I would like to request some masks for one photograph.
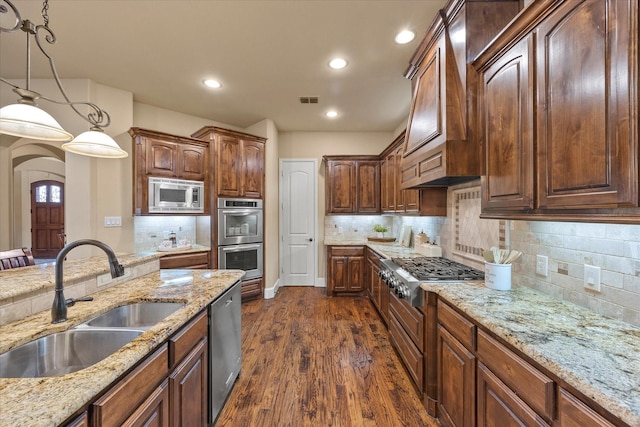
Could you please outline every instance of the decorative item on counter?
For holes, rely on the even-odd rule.
[[[496,247],[491,247],[490,250],[483,250],[483,256],[485,260],[485,284],[488,288],[498,290],[511,290],[512,263],[522,255],[521,251],[500,249]]]
[[[176,247],[177,246],[177,242],[176,233],[173,231],[171,231],[169,237],[170,235],[169,239],[172,247]]]
[[[370,241],[379,242],[392,242],[396,240],[394,237],[384,237],[384,234],[388,231],[387,227],[380,224],[376,224],[372,227],[374,231],[379,234],[379,237],[370,237],[366,238]]]
[[[427,257],[442,257],[442,249],[440,246],[428,243],[423,243],[415,245],[414,249],[416,253],[420,254]]]

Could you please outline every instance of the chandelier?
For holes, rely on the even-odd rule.
[[[128,156],[127,152],[121,149],[115,141],[102,130],[110,124],[110,117],[108,113],[91,102],[83,102],[71,101],[64,89],[57,72],[54,60],[46,51],[44,42],[51,44],[56,43],[56,37],[49,25],[48,8],[48,0],[44,0],[41,14],[44,22],[40,25],[36,25],[27,19],[23,20],[15,5],[10,0],[0,0],[0,14],[11,14],[7,21],[14,21],[7,27],[3,27],[0,22],[0,33],[11,33],[20,30],[26,34],[26,84],[24,88],[16,85],[1,77],[1,82],[13,87],[13,91],[19,96],[18,103],[0,108],[0,133],[21,137],[48,141],[63,142],[61,148],[66,151],[93,157],[110,158],[123,158]],[[31,89],[31,41],[33,37],[39,50],[47,59],[54,79],[64,100],[54,100]],[[36,105],[40,99],[54,104],[67,105],[79,116],[89,123],[89,130],[75,137],[61,127],[53,117]],[[88,107],[89,113],[83,114],[77,106]]]

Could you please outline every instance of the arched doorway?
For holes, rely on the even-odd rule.
[[[63,246],[64,242],[64,184],[60,182],[51,180],[44,180],[31,183],[31,221],[32,251],[34,258],[55,258]]]

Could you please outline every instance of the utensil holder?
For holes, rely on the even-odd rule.
[[[498,290],[510,290],[511,288],[512,264],[498,264],[485,262],[485,284],[488,288]]]

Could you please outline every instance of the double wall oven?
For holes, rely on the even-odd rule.
[[[237,269],[246,271],[243,281],[263,277],[263,201],[258,199],[239,199],[219,198],[218,203],[218,227],[217,231],[218,241],[218,269]]]

